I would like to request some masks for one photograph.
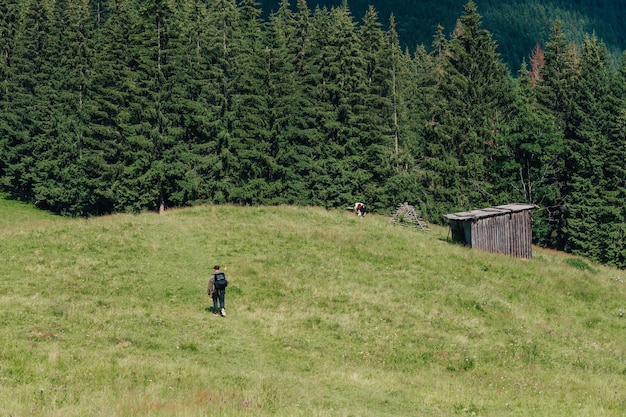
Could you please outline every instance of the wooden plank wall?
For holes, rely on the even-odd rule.
[[[521,258],[532,258],[532,243],[531,212],[528,210],[518,212],[508,213],[503,215],[478,219],[473,222],[472,227],[471,247],[494,253],[500,253]]]

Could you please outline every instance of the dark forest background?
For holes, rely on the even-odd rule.
[[[596,32],[569,35],[560,19],[545,24],[546,41],[537,40],[515,70],[504,61],[492,33],[486,29],[476,3],[462,5],[452,26],[416,27],[431,41],[410,47],[411,39],[402,39],[394,15],[382,17],[373,6],[357,17],[346,1],[335,6],[310,8],[305,0],[282,1],[267,14],[254,0],[0,0],[0,189],[8,195],[66,215],[86,216],[212,203],[317,205],[330,208],[348,207],[357,200],[366,202],[371,210],[386,214],[404,201],[416,206],[428,222],[443,223],[445,213],[515,202],[536,204],[533,229],[536,244],[583,255],[604,263],[626,268],[626,63]],[[399,8],[397,16],[409,16]]]
[[[620,0],[474,0],[484,21],[484,27],[490,31],[498,46],[498,52],[511,71],[515,72],[519,69],[524,58],[528,59],[530,53],[536,44],[545,44],[549,39],[551,27],[555,20],[560,20],[564,32],[570,40],[579,43],[583,42],[585,34],[594,34],[603,41],[616,63],[626,47],[626,26],[622,23],[626,12],[626,2]],[[387,27],[389,17],[393,14],[396,20],[396,28],[402,47],[412,50],[418,45],[430,45],[439,24],[443,26],[446,34],[453,30],[467,0],[349,0],[348,6],[359,23],[370,5],[375,7]],[[260,0],[260,5],[266,17],[278,9],[281,0]],[[316,6],[329,8],[343,5],[343,0],[310,0],[309,5],[313,10]]]

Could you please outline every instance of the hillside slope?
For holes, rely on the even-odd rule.
[[[31,205],[17,201],[4,198],[0,193],[0,228],[18,227],[24,227],[25,225],[42,223],[54,221],[62,221],[63,218],[42,210],[37,209]]]
[[[125,215],[36,223],[27,219],[0,228],[0,306],[4,346],[0,353],[0,415],[90,416],[439,416],[462,415],[500,416],[621,416],[626,406],[626,304],[626,272],[593,265],[585,260],[542,250],[526,261],[479,252],[448,242],[445,227],[422,232],[391,225],[384,216],[354,217],[350,211],[328,211],[316,208],[207,206],[156,214]],[[212,316],[205,294],[206,281],[214,263],[222,264],[229,278],[226,318]],[[13,208],[0,203],[0,218],[11,217]]]

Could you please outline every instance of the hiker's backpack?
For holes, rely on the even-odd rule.
[[[227,281],[225,274],[222,272],[218,272],[220,273],[215,273],[214,278],[214,286],[216,290],[220,290],[225,289],[228,285],[228,279]]]

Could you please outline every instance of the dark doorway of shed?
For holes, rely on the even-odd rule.
[[[451,238],[453,242],[465,245],[471,246],[471,222],[463,222],[451,221],[450,226]]]

